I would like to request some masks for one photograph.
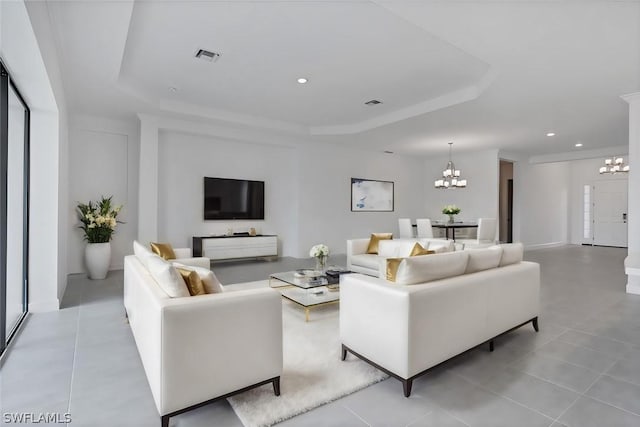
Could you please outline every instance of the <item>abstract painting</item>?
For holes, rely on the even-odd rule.
[[[351,211],[358,212],[392,212],[394,209],[394,182],[388,181],[384,181],[356,178],[351,178]]]

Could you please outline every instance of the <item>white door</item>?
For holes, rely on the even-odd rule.
[[[606,246],[627,247],[627,207],[628,185],[626,180],[612,180],[610,181],[600,181],[596,182],[593,188],[593,245],[599,245]]]

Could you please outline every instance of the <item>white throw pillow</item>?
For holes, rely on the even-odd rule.
[[[406,285],[419,284],[464,274],[468,260],[469,255],[464,251],[460,252],[454,252],[424,256],[411,257],[403,259],[398,268],[396,275],[396,284]]]
[[[515,264],[523,261],[523,254],[524,248],[522,243],[513,243],[511,244],[505,244],[499,245],[503,250],[503,251],[500,263],[500,267],[512,264]]]
[[[431,240],[427,249],[430,250],[434,250],[436,254],[446,253],[454,251],[454,240],[442,240],[438,242],[432,241]]]
[[[200,267],[187,265],[175,262],[172,264],[177,267],[193,271],[197,273],[203,283],[205,290],[207,294],[221,293],[224,292],[224,288],[214,273],[214,272],[208,269]]]
[[[190,295],[189,291],[184,281],[173,265],[156,255],[151,255],[147,257],[147,267],[151,275],[163,291],[171,298],[185,297],[189,297]]]
[[[138,241],[134,240],[133,243],[133,248],[134,254],[143,265],[148,269],[147,261],[147,257],[153,255],[154,255],[147,247],[139,243]]]
[[[477,249],[470,249],[466,251],[469,255],[469,259],[466,267],[465,274],[468,274],[489,269],[498,267],[500,263],[503,252],[501,246],[494,246],[489,248]]]
[[[408,257],[417,241],[416,239],[396,239],[394,240],[380,240],[378,248],[378,255],[384,258],[389,258]]]

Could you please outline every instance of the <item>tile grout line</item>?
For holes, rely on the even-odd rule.
[[[344,403],[341,403],[340,401],[340,405],[355,416],[355,417],[359,419],[369,427],[372,427],[372,425],[348,406]]]
[[[76,368],[77,357],[79,340],[79,334],[81,314],[82,309],[83,305],[84,295],[84,288],[81,288],[82,290],[79,297],[78,304],[78,313],[77,317],[75,334],[76,334],[74,345],[74,351],[72,365],[71,375],[69,389],[69,396],[67,409],[67,413],[71,414],[71,399],[73,390],[73,386]]]

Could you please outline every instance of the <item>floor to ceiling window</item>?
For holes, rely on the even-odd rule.
[[[27,313],[28,303],[28,223],[29,129],[29,109],[4,65],[0,61],[0,354],[4,351]]]

